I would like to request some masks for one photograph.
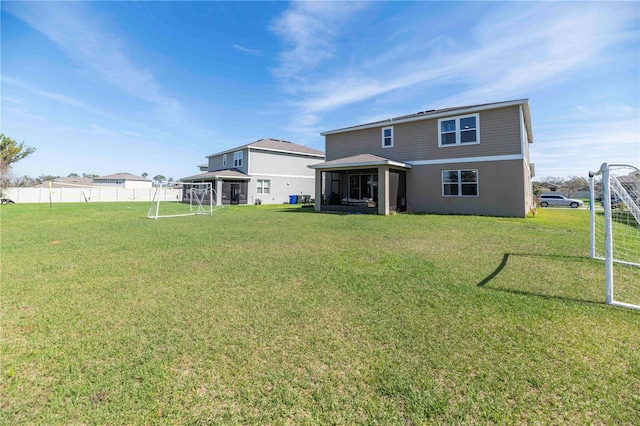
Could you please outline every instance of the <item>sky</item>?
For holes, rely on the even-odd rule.
[[[265,138],[282,139],[324,151],[321,132],[426,110],[529,98],[533,132],[531,156],[538,180],[548,177],[585,176],[604,162],[640,164],[640,2],[216,2],[123,1],[119,2],[1,2],[1,132],[37,151],[12,167],[15,176],[133,173],[177,179],[199,173],[198,165],[206,163],[206,156]]]

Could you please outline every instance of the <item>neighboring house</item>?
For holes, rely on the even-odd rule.
[[[286,141],[271,139],[261,139],[255,142],[207,156],[208,160],[206,171],[197,175],[182,178],[181,182],[213,182],[218,204],[252,204],[260,202],[266,204],[280,204],[289,201],[291,195],[308,195],[315,198],[314,172],[307,167],[324,161],[324,152]]]
[[[529,145],[533,140],[528,99],[426,111],[411,115],[324,132],[325,140],[326,162],[310,166],[316,171],[316,211],[352,211],[382,214],[399,211],[435,213],[525,217],[534,203],[531,180],[533,167],[529,160]]]
[[[538,188],[542,192],[554,192],[559,191],[563,189],[561,185],[556,184],[549,182],[544,182],[540,183],[536,182],[532,182],[533,186]]]
[[[152,188],[153,183],[152,180],[131,174],[122,172],[116,174],[101,176],[93,179],[93,184],[96,186],[104,186],[117,187],[129,189],[147,189]]]
[[[39,188],[46,188],[50,187],[53,188],[76,187],[91,187],[93,184],[93,180],[90,178],[74,177],[66,177],[62,178],[56,178],[50,181],[46,181],[40,184],[33,186]]]
[[[553,193],[571,198],[589,198],[590,194],[588,186],[579,188],[572,187],[567,187],[560,185],[548,182],[532,182],[534,193],[538,195],[546,193]],[[600,186],[599,182],[595,182],[596,187]]]

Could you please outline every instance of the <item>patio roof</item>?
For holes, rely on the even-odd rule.
[[[386,165],[409,169],[411,168],[411,165],[371,154],[360,154],[353,156],[347,157],[313,165],[308,166],[309,168],[316,169],[342,169],[368,167]]]
[[[211,180],[250,180],[251,177],[241,172],[236,169],[224,169],[221,170],[206,172],[191,176],[183,178],[181,178],[181,181],[186,181],[191,182]]]

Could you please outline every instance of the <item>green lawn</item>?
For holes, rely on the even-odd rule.
[[[462,424],[640,424],[640,312],[604,305],[603,263],[588,258],[588,210],[539,209],[534,219],[422,215],[377,216],[317,214],[297,206],[227,207],[211,215],[147,220],[147,203],[4,205],[1,211],[1,424]]]

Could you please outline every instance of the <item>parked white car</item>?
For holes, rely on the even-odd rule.
[[[538,203],[541,207],[554,206],[568,206],[572,208],[577,208],[584,205],[583,201],[576,199],[571,199],[559,194],[541,194],[538,198]]]

